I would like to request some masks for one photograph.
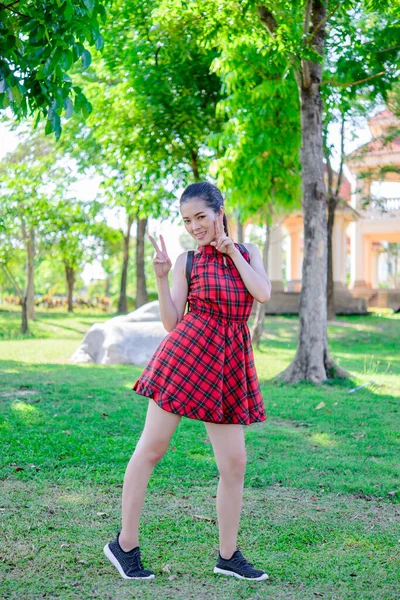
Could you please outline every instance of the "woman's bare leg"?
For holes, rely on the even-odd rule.
[[[122,528],[119,538],[119,542],[123,550],[127,551],[139,546],[138,533],[140,516],[149,479],[155,465],[164,455],[168,448],[170,440],[181,418],[179,415],[165,411],[158,406],[154,400],[150,399],[143,431],[132,456],[127,466],[124,478],[122,497]]]
[[[223,558],[229,559],[237,548],[237,538],[242,502],[246,461],[246,453],[243,426],[239,424],[223,424],[205,423],[208,435],[212,444],[220,476],[217,492],[216,504],[220,539],[220,553]]]

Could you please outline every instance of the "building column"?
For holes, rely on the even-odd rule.
[[[274,292],[283,291],[282,251],[282,245],[283,235],[282,228],[279,226],[270,229],[270,237],[268,259],[268,275],[271,282],[271,287]]]
[[[288,232],[290,237],[290,247],[288,259],[287,282],[288,291],[294,292],[299,292],[301,289],[302,271],[301,273],[302,265],[302,258],[300,246],[301,234],[302,228],[297,226],[294,228],[288,228]]]
[[[334,222],[332,240],[333,277],[333,282],[335,287],[346,287],[346,265],[347,247],[346,224],[342,215],[337,215]]]
[[[366,257],[364,256],[365,250],[365,243],[360,224],[357,222],[350,223],[351,249],[351,281],[350,288],[354,290],[361,289],[365,289],[367,286],[365,274],[365,267]]]
[[[371,278],[370,276],[371,284],[372,289],[379,289],[379,272],[378,274],[379,257],[381,253],[384,249],[380,243],[373,243],[371,250]]]

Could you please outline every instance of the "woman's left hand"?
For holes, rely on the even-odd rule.
[[[229,255],[233,255],[236,250],[233,240],[225,234],[223,222],[223,214],[218,215],[214,223],[215,229],[216,241],[212,241],[210,244],[216,247],[216,249],[222,253]]]

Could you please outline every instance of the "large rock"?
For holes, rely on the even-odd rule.
[[[80,347],[76,351],[71,358],[71,362],[77,363],[90,362],[101,364],[133,364],[141,366],[145,366],[160,343],[167,333],[161,320],[158,300],[144,305],[131,313],[114,317],[103,323],[94,324],[87,332]]]

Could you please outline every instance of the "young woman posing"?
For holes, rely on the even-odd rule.
[[[172,266],[162,235],[160,248],[155,240],[149,235],[156,252],[153,262],[156,275],[161,316],[165,329],[169,332],[162,341],[133,387],[138,394],[150,398],[144,429],[126,469],[122,495],[122,527],[115,539],[104,547],[104,552],[124,579],[153,579],[154,572],[143,568],[138,538],[139,520],[149,479],[155,465],[165,454],[172,436],[182,416],[203,421],[213,448],[220,476],[216,504],[220,540],[219,555],[213,572],[256,581],[268,580],[268,575],[248,562],[237,547],[237,538],[242,501],[246,460],[246,453],[243,426],[267,419],[257,376],[247,321],[255,299],[263,303],[269,300],[271,288],[258,248],[253,244],[237,244],[229,237],[222,193],[207,181],[187,186],[180,200],[180,210],[187,232],[198,242],[198,249],[193,258],[189,289],[186,276],[187,251],[178,256],[172,275],[172,291],[169,287],[168,274]],[[184,314],[187,301],[190,309]]]

